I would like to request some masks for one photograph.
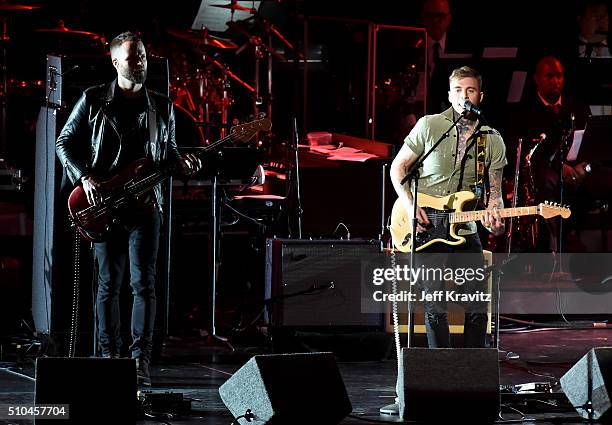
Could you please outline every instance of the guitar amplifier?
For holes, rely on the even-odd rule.
[[[310,240],[288,239],[267,239],[266,247],[265,297],[267,301],[266,321],[272,328],[287,327],[304,329],[339,328],[354,328],[376,330],[384,330],[383,314],[361,313],[361,262],[371,260],[374,256],[381,255],[381,242],[377,240]]]

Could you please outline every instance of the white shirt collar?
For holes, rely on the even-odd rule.
[[[548,107],[555,106],[562,106],[562,95],[560,96],[559,97],[557,101],[554,104],[549,102],[544,98],[541,95],[539,91],[538,90],[537,95],[542,103],[546,106]]]

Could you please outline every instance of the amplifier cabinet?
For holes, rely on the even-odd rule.
[[[266,239],[266,249],[265,295],[266,301],[266,323],[274,328],[287,327],[304,329],[339,328],[353,328],[375,330],[384,330],[384,314],[361,313],[361,263],[381,254],[381,242],[377,240],[311,240],[289,239]]]

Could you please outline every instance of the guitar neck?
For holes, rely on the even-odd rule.
[[[133,195],[141,194],[151,189],[171,175],[173,175],[175,171],[173,166],[166,165],[153,173],[136,182],[129,188]],[[221,145],[230,141],[234,142],[237,138],[235,134],[229,134],[229,135],[212,143],[209,145],[195,152],[195,154],[199,159],[203,160],[206,154],[215,149]]]
[[[268,119],[264,118],[248,123],[233,127],[228,135],[198,150],[194,155],[200,159],[203,160],[208,153],[216,149],[223,144],[229,142],[242,141],[246,141],[252,138],[259,130],[269,130],[272,124]],[[127,189],[128,194],[133,196],[144,193],[154,187],[165,179],[170,175],[174,174],[173,167],[168,165],[137,181],[133,181]]]
[[[478,210],[476,211],[469,211],[450,213],[450,223],[461,223],[483,219],[488,210]],[[500,209],[499,211],[502,218],[516,217],[518,216],[535,215],[539,214],[539,206],[524,206],[526,207],[508,208]]]

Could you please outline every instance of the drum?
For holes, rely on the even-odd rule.
[[[179,104],[175,103],[174,105],[175,117],[175,130],[177,145],[180,147],[194,147],[203,146],[206,144],[205,129],[193,115],[193,114]]]
[[[171,87],[171,96],[175,103],[183,107],[193,115],[205,121],[210,121],[212,115],[219,115],[221,111],[223,92],[222,81],[220,75],[210,67],[202,69],[197,69],[193,72],[177,75],[173,80]]]

